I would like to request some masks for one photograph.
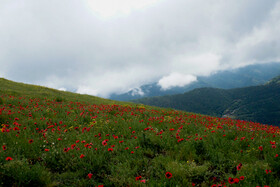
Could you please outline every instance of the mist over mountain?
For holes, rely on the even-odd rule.
[[[181,87],[173,87],[169,89],[162,89],[160,85],[156,82],[150,84],[142,85],[141,87],[132,89],[128,92],[121,94],[111,94],[110,99],[116,100],[125,101],[147,97],[170,95],[183,93],[192,90],[196,88],[210,87],[228,89],[235,88],[239,88],[243,87],[260,85],[265,83],[274,77],[280,74],[280,62],[273,62],[275,63],[259,64],[251,65],[243,67],[237,69],[221,71],[215,73],[209,76],[198,76],[197,80],[185,86]]]
[[[280,76],[278,76],[264,84],[263,85],[240,88],[229,89],[213,88],[198,88],[183,94],[153,97],[134,100],[133,102],[162,107],[172,108],[186,111],[221,117],[227,117],[244,120],[253,121],[261,123],[280,126]]]

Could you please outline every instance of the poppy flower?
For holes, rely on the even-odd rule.
[[[103,142],[102,140],[102,145],[105,146],[107,145],[107,143],[105,139]]]
[[[231,184],[235,183],[234,182],[234,178],[229,177],[228,182]]]
[[[137,181],[141,179],[143,177],[139,176],[135,178],[136,180]]]
[[[80,158],[84,158],[85,156],[86,155],[82,154],[81,153]]]
[[[168,172],[166,172],[165,176],[168,180],[169,179],[172,177],[172,173]]]
[[[239,182],[239,178],[234,178],[234,183],[238,184],[237,183]]]
[[[2,148],[4,151],[7,149],[6,145],[3,145]]]
[[[146,180],[144,179],[139,181],[142,183],[146,183]]]
[[[240,176],[239,178],[240,180],[244,180],[244,176]]]
[[[29,142],[29,144],[33,143],[33,139],[30,139]]]
[[[50,149],[45,149],[45,152],[48,152],[49,150]]]
[[[241,168],[242,166],[241,162],[237,167],[238,172]]]
[[[111,152],[114,150],[112,148],[108,148],[108,151]]]
[[[93,175],[92,173],[89,173],[88,176],[89,179],[91,179]]]
[[[262,151],[263,151],[263,147],[261,146],[259,146],[259,150]]]
[[[10,161],[14,159],[10,158],[12,157],[8,157],[7,156],[6,161]]]

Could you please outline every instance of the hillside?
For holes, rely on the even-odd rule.
[[[20,83],[12,81],[2,78],[0,78],[0,94],[4,94],[18,96],[36,97],[43,98],[47,97],[49,99],[53,99],[57,101],[63,101],[61,100],[69,101],[78,100],[81,102],[89,102],[98,104],[103,103],[103,104],[114,103],[125,103],[123,102],[118,102],[93,96],[83,94],[79,94],[66,91],[61,91],[46,87]]]
[[[237,119],[256,121],[260,123],[269,124],[280,125],[280,90],[279,77],[276,77],[264,85],[232,89],[227,89],[229,90],[214,88],[201,88],[182,94],[158,97],[145,98],[137,100],[133,102],[162,107],[173,108],[186,111],[221,117],[229,117]]]
[[[135,88],[126,93],[120,94],[114,94],[110,96],[110,99],[124,101],[138,99],[146,97],[161,96],[167,95],[182,94],[188,91],[190,91],[196,88],[210,87],[217,88],[227,89],[244,87],[261,85],[272,79],[274,77],[280,74],[280,62],[276,63],[271,63],[250,65],[236,69],[230,70],[219,71],[211,75],[207,76],[198,76],[196,81],[182,87],[173,87],[164,91],[157,83],[157,82],[145,85],[140,86],[139,88]]]
[[[280,140],[280,129],[275,126],[270,126],[252,122],[207,116],[175,110],[112,101],[90,96],[69,93],[43,87],[23,84],[1,79],[0,90],[0,186],[100,186],[195,186],[199,187],[232,186],[277,186],[280,182],[280,160],[278,147]],[[223,90],[213,90],[211,97],[217,99],[223,96],[226,100],[231,95]],[[267,86],[277,84],[278,80],[274,79]],[[223,108],[222,101],[218,107]]]

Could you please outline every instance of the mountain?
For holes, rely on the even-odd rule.
[[[51,186],[55,187],[74,186],[187,186],[205,187],[213,186],[280,186],[280,159],[279,155],[280,128],[246,121],[207,116],[175,110],[107,100],[96,97],[60,91],[43,87],[18,83],[4,79],[0,79],[0,186]],[[195,99],[219,104],[217,109],[222,110],[224,103],[231,103],[232,93],[221,89],[207,89],[212,93],[208,96],[216,102],[203,97],[204,89],[196,89],[195,91],[201,94]],[[279,85],[280,78],[276,78],[264,85],[273,95],[275,86]],[[237,89],[233,92],[246,96],[246,90]],[[252,93],[258,93],[259,87],[252,87]],[[272,97],[255,94],[259,96],[261,100]],[[216,109],[212,105],[208,104],[211,109]],[[250,97],[244,101],[250,101]]]
[[[133,102],[162,107],[172,108],[192,112],[221,117],[227,117],[244,120],[255,121],[260,123],[269,124],[280,125],[280,75],[263,85],[231,89],[209,88],[200,88],[181,94],[138,99],[133,101]]]
[[[259,64],[251,65],[244,67],[232,70],[220,71],[216,73],[209,76],[198,76],[197,81],[183,87],[174,87],[170,89],[166,90],[162,90],[160,86],[156,83],[153,83],[141,86],[142,87],[131,89],[129,92],[121,94],[114,94],[110,96],[110,99],[116,100],[125,101],[147,97],[170,95],[184,93],[188,91],[192,90],[196,88],[209,87],[228,89],[235,88],[260,85],[265,83],[274,77],[280,74],[280,63],[276,63]]]

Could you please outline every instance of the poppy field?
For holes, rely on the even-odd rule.
[[[168,109],[132,104],[118,104],[114,103],[98,104],[76,100],[56,99],[41,96],[37,97],[2,94],[0,100],[0,186],[177,186],[280,186],[279,127],[264,125],[257,123],[227,118],[220,118]]]

